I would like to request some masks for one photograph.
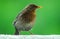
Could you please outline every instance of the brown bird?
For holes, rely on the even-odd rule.
[[[31,4],[26,8],[19,14],[18,15],[15,20],[14,22],[14,26],[16,31],[15,30],[15,35],[19,35],[19,32],[22,31],[28,31],[33,27],[34,21],[36,16],[35,11],[38,7],[39,8],[41,7],[34,5],[36,4]]]

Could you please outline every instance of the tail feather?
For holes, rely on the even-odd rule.
[[[15,32],[14,36],[15,35],[19,35],[19,32]]]
[[[15,33],[13,34],[18,35],[19,35],[19,32],[15,26]]]

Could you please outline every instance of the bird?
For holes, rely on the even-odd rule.
[[[34,4],[30,4],[23,10],[21,10],[23,11],[19,13],[15,19],[13,23],[15,30],[14,36],[15,35],[19,35],[20,33],[19,32],[23,31],[27,31],[31,30],[35,22],[36,14],[37,13],[35,13],[37,8],[39,8],[41,7]]]

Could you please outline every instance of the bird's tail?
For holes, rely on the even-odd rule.
[[[15,35],[19,35],[19,32],[15,32],[14,36]]]
[[[15,26],[15,31],[14,35],[19,35],[19,32]]]

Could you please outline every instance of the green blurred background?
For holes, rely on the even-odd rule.
[[[48,34],[46,35],[50,34],[48,35],[53,34],[60,34],[60,0],[0,0],[0,34],[12,34],[10,35],[14,34],[15,30],[14,26],[12,24],[13,21],[18,14],[18,13],[22,11],[22,10],[25,6],[30,4],[31,3],[35,4],[39,6],[42,6],[44,8],[38,9],[36,11],[36,21],[33,28],[31,29],[33,30],[29,30],[34,34],[39,34],[44,35]],[[29,32],[23,31],[22,30],[21,34],[27,34],[25,35],[29,34]]]

